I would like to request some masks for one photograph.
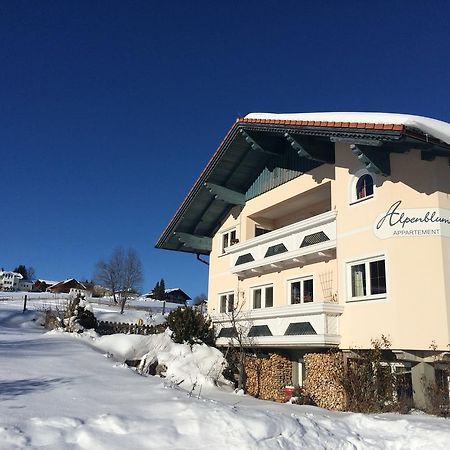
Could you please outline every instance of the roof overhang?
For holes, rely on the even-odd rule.
[[[390,174],[389,153],[400,153],[413,148],[422,150],[422,159],[432,160],[437,156],[450,157],[450,145],[421,132],[401,124],[382,124],[312,121],[246,118],[238,118],[217,149],[156,243],[156,248],[180,251],[206,255],[210,253],[212,238],[224,219],[235,206],[243,206],[251,196],[249,189],[264,169],[273,170],[276,165],[282,164],[284,169],[301,168],[296,176],[324,163],[334,164],[334,144],[342,142],[351,144],[355,155],[364,162],[369,171],[386,175]]]

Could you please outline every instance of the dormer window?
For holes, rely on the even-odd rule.
[[[374,188],[374,184],[372,176],[369,174],[364,174],[357,180],[356,187],[356,200],[360,200],[369,197],[373,196]]]

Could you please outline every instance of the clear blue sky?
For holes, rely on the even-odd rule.
[[[145,269],[144,289],[151,289],[162,276],[169,287],[182,287],[191,297],[207,290],[207,267],[196,261],[193,255],[153,249],[155,242],[235,118],[251,112],[374,111],[402,112],[429,116],[450,122],[450,1],[422,1],[204,1],[15,1],[0,2],[0,178],[2,197],[0,252],[0,266],[10,270],[18,264],[33,265],[39,278],[91,278],[97,259],[109,255],[116,246],[133,247],[139,252]]]

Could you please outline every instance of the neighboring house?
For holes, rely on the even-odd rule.
[[[70,294],[76,296],[79,294],[85,296],[87,293],[86,287],[81,283],[76,280],[77,279],[72,278],[64,281],[59,282],[53,285],[47,289],[48,292],[57,293],[63,293]]]
[[[94,285],[92,293],[93,298],[94,297],[103,297],[110,296],[113,294],[112,293],[111,289],[104,287],[100,285]]]
[[[187,301],[192,299],[184,292],[184,291],[179,288],[168,288],[170,289],[165,289],[165,297],[166,295],[165,301],[167,302],[185,305]],[[154,299],[153,292],[153,291],[150,292],[144,295],[145,299],[146,298]]]
[[[19,279],[18,290],[21,291],[28,292],[32,291],[33,285],[34,284],[33,281],[21,279],[20,281]]]
[[[371,113],[317,113],[313,114],[252,114],[236,121],[157,242],[156,247],[210,256],[208,310],[220,332],[217,344],[228,345],[233,332],[228,313],[238,304],[244,303],[244,313],[237,320],[248,324],[247,344],[260,351],[278,351],[288,356],[292,364],[292,383],[302,385],[304,353],[340,349],[350,356],[353,348],[370,348],[372,339],[388,336],[392,347],[386,354],[393,371],[397,366],[405,368],[413,388],[416,406],[425,406],[424,386],[440,375],[441,364],[449,361],[450,327],[450,124],[417,116]]]
[[[35,292],[45,292],[52,286],[60,282],[48,280],[41,279],[39,279],[34,282],[32,289]]]
[[[23,283],[23,276],[19,273],[9,271],[5,271],[1,270],[0,273],[0,289],[4,291],[17,291],[21,290],[20,287]]]

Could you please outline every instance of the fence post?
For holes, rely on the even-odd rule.
[[[23,310],[23,314],[26,310],[27,300],[27,295],[24,295],[24,299]]]

